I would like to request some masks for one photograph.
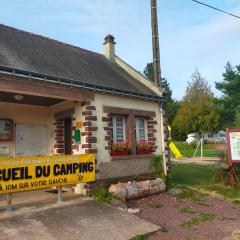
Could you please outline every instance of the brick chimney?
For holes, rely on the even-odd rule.
[[[115,59],[115,46],[116,42],[113,40],[115,39],[114,36],[113,36],[109,34],[110,35],[107,35],[104,39],[104,51],[105,57],[111,61],[114,61]]]

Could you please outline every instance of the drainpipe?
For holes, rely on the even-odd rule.
[[[162,104],[160,104],[160,108],[159,111],[160,109],[161,125],[161,138],[162,152],[163,160],[164,174],[167,175],[167,171],[166,158],[165,146],[164,133],[164,128],[163,121],[164,123],[163,114]]]

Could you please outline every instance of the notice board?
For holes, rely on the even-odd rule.
[[[240,130],[232,129],[234,130],[227,129],[226,134],[227,132],[226,138],[227,136],[228,155],[228,159],[230,164],[235,163],[240,163]]]
[[[17,125],[16,128],[16,157],[40,156],[44,156],[46,155],[47,135],[46,126],[42,125]]]

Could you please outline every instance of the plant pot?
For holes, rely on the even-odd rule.
[[[125,156],[129,155],[127,151],[121,151],[115,152],[117,151],[112,151],[111,155],[114,156]]]
[[[145,150],[141,150],[137,151],[137,155],[144,155],[152,153],[151,152],[151,150],[147,149]]]

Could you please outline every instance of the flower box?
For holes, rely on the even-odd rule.
[[[111,154],[113,156],[126,156],[130,154],[126,151],[117,151],[119,152],[115,151],[112,151]]]
[[[131,144],[126,141],[124,142],[116,142],[112,144],[111,151],[111,155],[114,156],[125,156],[129,155],[129,152],[130,154],[132,148],[131,145]]]
[[[137,155],[141,155],[150,154],[152,149],[152,147],[148,142],[144,141],[141,141],[137,143],[136,149]]]
[[[151,154],[151,149],[144,149],[146,150],[141,150],[137,151],[137,155],[142,155]]]

